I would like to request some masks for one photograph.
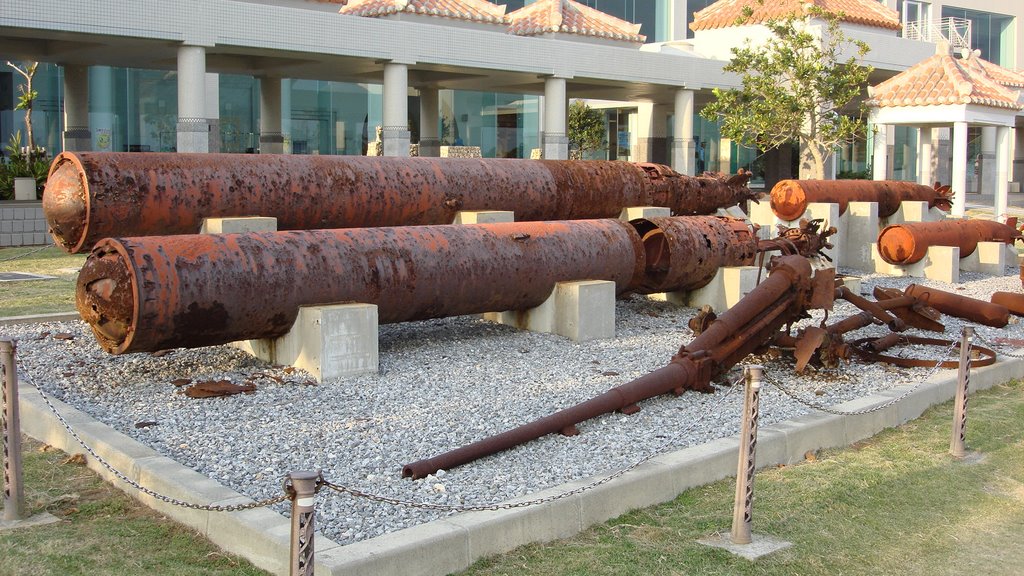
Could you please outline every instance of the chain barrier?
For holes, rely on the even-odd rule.
[[[29,251],[24,253],[13,256],[0,259],[0,263],[11,261],[29,256],[35,254],[52,246],[52,244],[48,244]]]
[[[1017,353],[1007,352],[1006,350],[1011,348],[1016,349],[1024,347],[1024,346],[1014,346],[1009,344],[996,342],[995,339],[988,339],[983,333],[981,327],[977,326],[973,326],[975,336],[981,343],[1006,356],[1019,359],[1024,358],[1024,353]]]
[[[842,411],[804,399],[780,382],[772,378],[765,377],[764,381],[776,387],[793,400],[809,408],[840,416],[855,416],[867,414],[886,409],[907,397],[935,375],[952,352],[959,348],[960,341],[953,341],[942,356],[936,360],[935,365],[931,367],[929,373],[901,395],[890,400],[880,405],[864,409],[852,411]]]

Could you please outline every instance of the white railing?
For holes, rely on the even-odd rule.
[[[903,30],[903,37],[910,39],[919,40],[936,43],[941,42],[948,42],[953,49],[971,49],[971,20],[959,18],[945,18],[934,21],[924,20],[904,23]]]

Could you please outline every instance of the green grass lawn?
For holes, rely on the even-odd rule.
[[[38,247],[8,248],[0,250],[0,272],[22,272],[41,275],[54,276],[54,279],[10,282],[0,282],[0,317],[75,311],[75,287],[78,271],[85,262],[86,254],[70,255],[55,247],[50,246],[38,252]]]

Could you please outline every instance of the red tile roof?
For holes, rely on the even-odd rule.
[[[647,38],[639,33],[641,24],[634,24],[581,4],[572,0],[538,0],[533,3],[508,14],[511,33],[526,36],[557,32],[641,43]]]
[[[883,5],[876,0],[766,0],[763,5],[759,5],[757,0],[721,0],[696,13],[690,28],[695,31],[732,27],[743,14],[743,10],[748,7],[754,10],[747,24],[762,23],[769,20],[781,20],[791,15],[801,15],[806,13],[810,6],[816,6],[826,12],[837,14],[842,14],[841,21],[875,27],[897,30],[902,29],[898,12]]]
[[[1024,86],[1024,79],[1018,74],[997,66],[972,55],[964,60],[946,53],[932,56],[901,73],[871,88],[869,105],[879,107],[935,106],[961,104],[974,104],[998,108],[1021,109],[1017,87]]]
[[[401,13],[407,13],[450,18],[460,20],[504,24],[506,21],[504,5],[496,5],[484,0],[350,0],[338,11],[342,14],[370,17],[378,17]]]

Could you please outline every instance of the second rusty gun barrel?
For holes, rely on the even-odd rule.
[[[887,217],[896,213],[902,201],[927,201],[929,206],[947,210],[951,208],[951,193],[948,187],[931,187],[910,182],[896,181],[852,180],[789,180],[779,181],[770,191],[770,205],[773,211],[780,219],[791,221],[801,217],[810,202],[839,203],[840,214],[845,213],[849,202],[878,202],[878,217]]]
[[[915,263],[924,258],[929,246],[951,246],[960,247],[960,258],[968,256],[975,251],[979,242],[993,241],[1011,244],[1022,236],[1014,227],[996,221],[972,219],[970,220],[949,220],[934,222],[911,222],[887,226],[879,234],[877,239],[879,255],[888,263],[898,265],[907,265]]]
[[[204,217],[275,216],[279,230],[451,224],[458,210],[513,210],[517,221],[568,220],[617,217],[627,206],[664,206],[675,215],[709,214],[758,196],[745,186],[749,176],[720,177],[688,177],[662,165],[607,161],[582,161],[373,157],[351,156],[64,152],[52,162],[43,199],[44,214],[55,243],[69,252],[86,251],[104,237],[186,234],[198,233]]]
[[[977,322],[989,326],[999,328],[1006,326],[1009,322],[1009,311],[1006,306],[955,294],[937,289],[915,284],[911,284],[905,289],[904,293],[945,314]]]

